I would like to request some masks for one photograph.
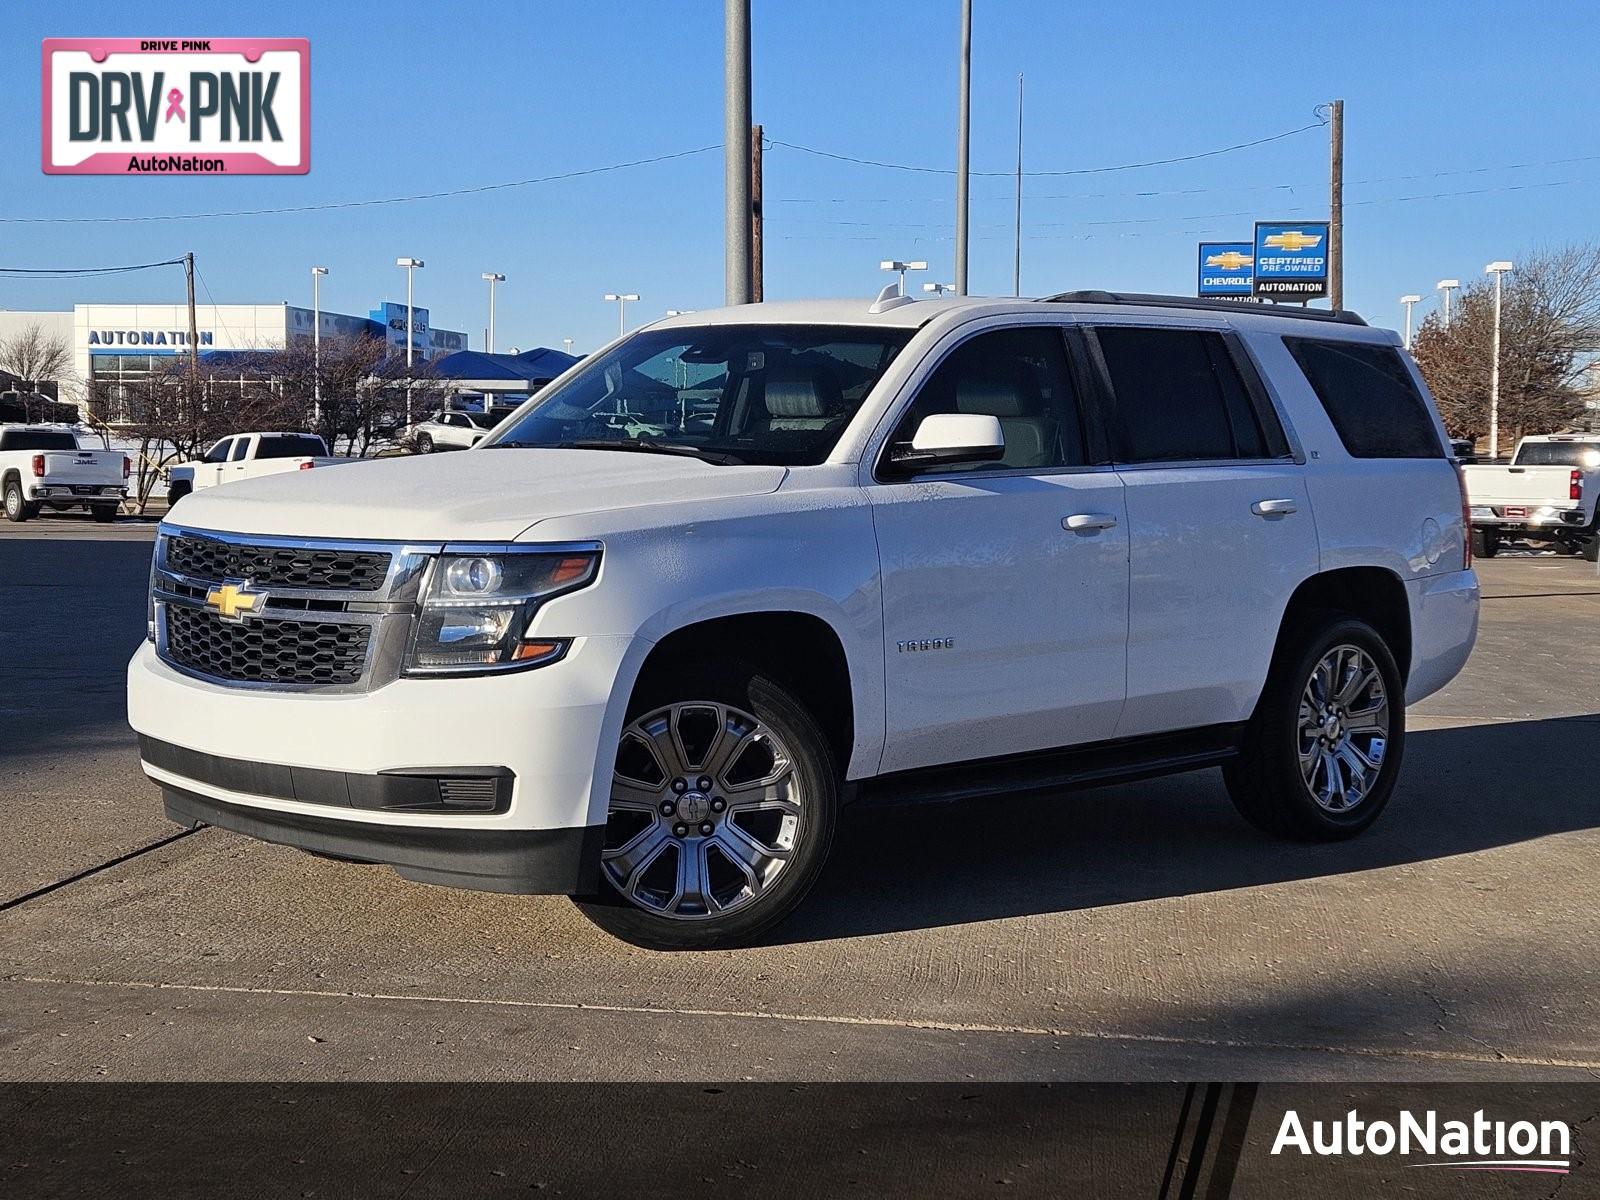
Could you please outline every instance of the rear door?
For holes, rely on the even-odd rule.
[[[1122,482],[1091,455],[1062,325],[1043,323],[979,330],[936,350],[937,361],[895,421],[888,445],[909,442],[922,419],[934,413],[990,414],[998,418],[1007,444],[1003,460],[896,475],[881,456],[868,490],[879,545],[885,634],[886,724],[885,772],[1093,742],[1112,737],[1124,698],[1128,571],[1128,534]]]
[[[1161,326],[1106,322],[1088,331],[1110,422],[1114,461],[1126,488],[1130,546],[1128,696],[1116,734],[1130,736],[1239,722],[1248,719],[1265,679],[1286,604],[1300,582],[1318,570],[1319,547],[1303,471],[1242,344],[1224,327],[1197,324]]]
[[[246,435],[237,437],[227,464],[222,471],[219,482],[231,482],[241,480],[247,477],[250,471],[251,450],[258,439],[257,435]]]

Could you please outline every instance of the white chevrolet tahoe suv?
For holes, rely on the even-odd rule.
[[[508,892],[572,894],[600,926],[636,943],[665,948],[724,947],[757,937],[796,906],[821,871],[842,804],[1042,791],[1219,765],[1238,811],[1259,828],[1300,838],[1341,839],[1368,827],[1391,797],[1402,762],[1406,706],[1442,687],[1462,668],[1476,637],[1478,602],[1458,474],[1423,383],[1395,336],[1347,315],[1096,293],[1032,300],[773,303],[668,319],[624,338],[579,363],[464,454],[388,460],[194,493],[160,529],[152,570],[149,639],[129,665],[129,716],[173,821],[209,824],[337,859],[390,864],[410,880]]]

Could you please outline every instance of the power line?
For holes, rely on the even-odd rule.
[[[543,176],[408,195],[256,209],[134,216],[94,217],[0,217],[1,224],[103,224],[203,220],[272,215],[282,215],[391,205],[485,193],[598,175],[696,156],[722,149],[720,143],[689,150]]]
[[[0,275],[28,276],[48,278],[75,278],[133,272],[182,264],[185,260],[179,258],[157,262],[109,267],[69,268],[36,268],[0,267]]]
[[[1190,162],[1232,153],[1285,139],[1313,129],[1326,128],[1327,121],[1320,119],[1312,123],[1261,138],[1204,151],[1160,159],[1105,166],[1056,170],[1039,170],[1023,172],[1026,177],[1061,177],[1103,174]],[[768,139],[768,144],[836,161],[905,172],[954,176],[954,169],[899,163],[847,155],[777,139]],[[1014,171],[971,171],[972,176],[1012,178]]]

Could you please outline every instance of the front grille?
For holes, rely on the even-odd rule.
[[[205,675],[227,681],[312,685],[354,684],[361,681],[372,629],[365,624],[265,619],[230,622],[211,612],[168,603],[165,613],[165,654],[170,661]]]
[[[207,580],[244,579],[263,587],[271,585],[309,589],[374,591],[382,587],[390,568],[391,554],[384,552],[236,544],[188,535],[177,535],[167,538],[165,553],[166,568],[180,574]]]

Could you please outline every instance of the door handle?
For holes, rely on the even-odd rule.
[[[1265,517],[1280,516],[1292,514],[1297,511],[1297,503],[1292,499],[1270,499],[1258,501],[1251,505],[1251,510],[1254,515]]]
[[[1085,532],[1113,528],[1117,523],[1116,518],[1110,514],[1098,513],[1082,513],[1066,516],[1062,521],[1062,527],[1068,531]]]

